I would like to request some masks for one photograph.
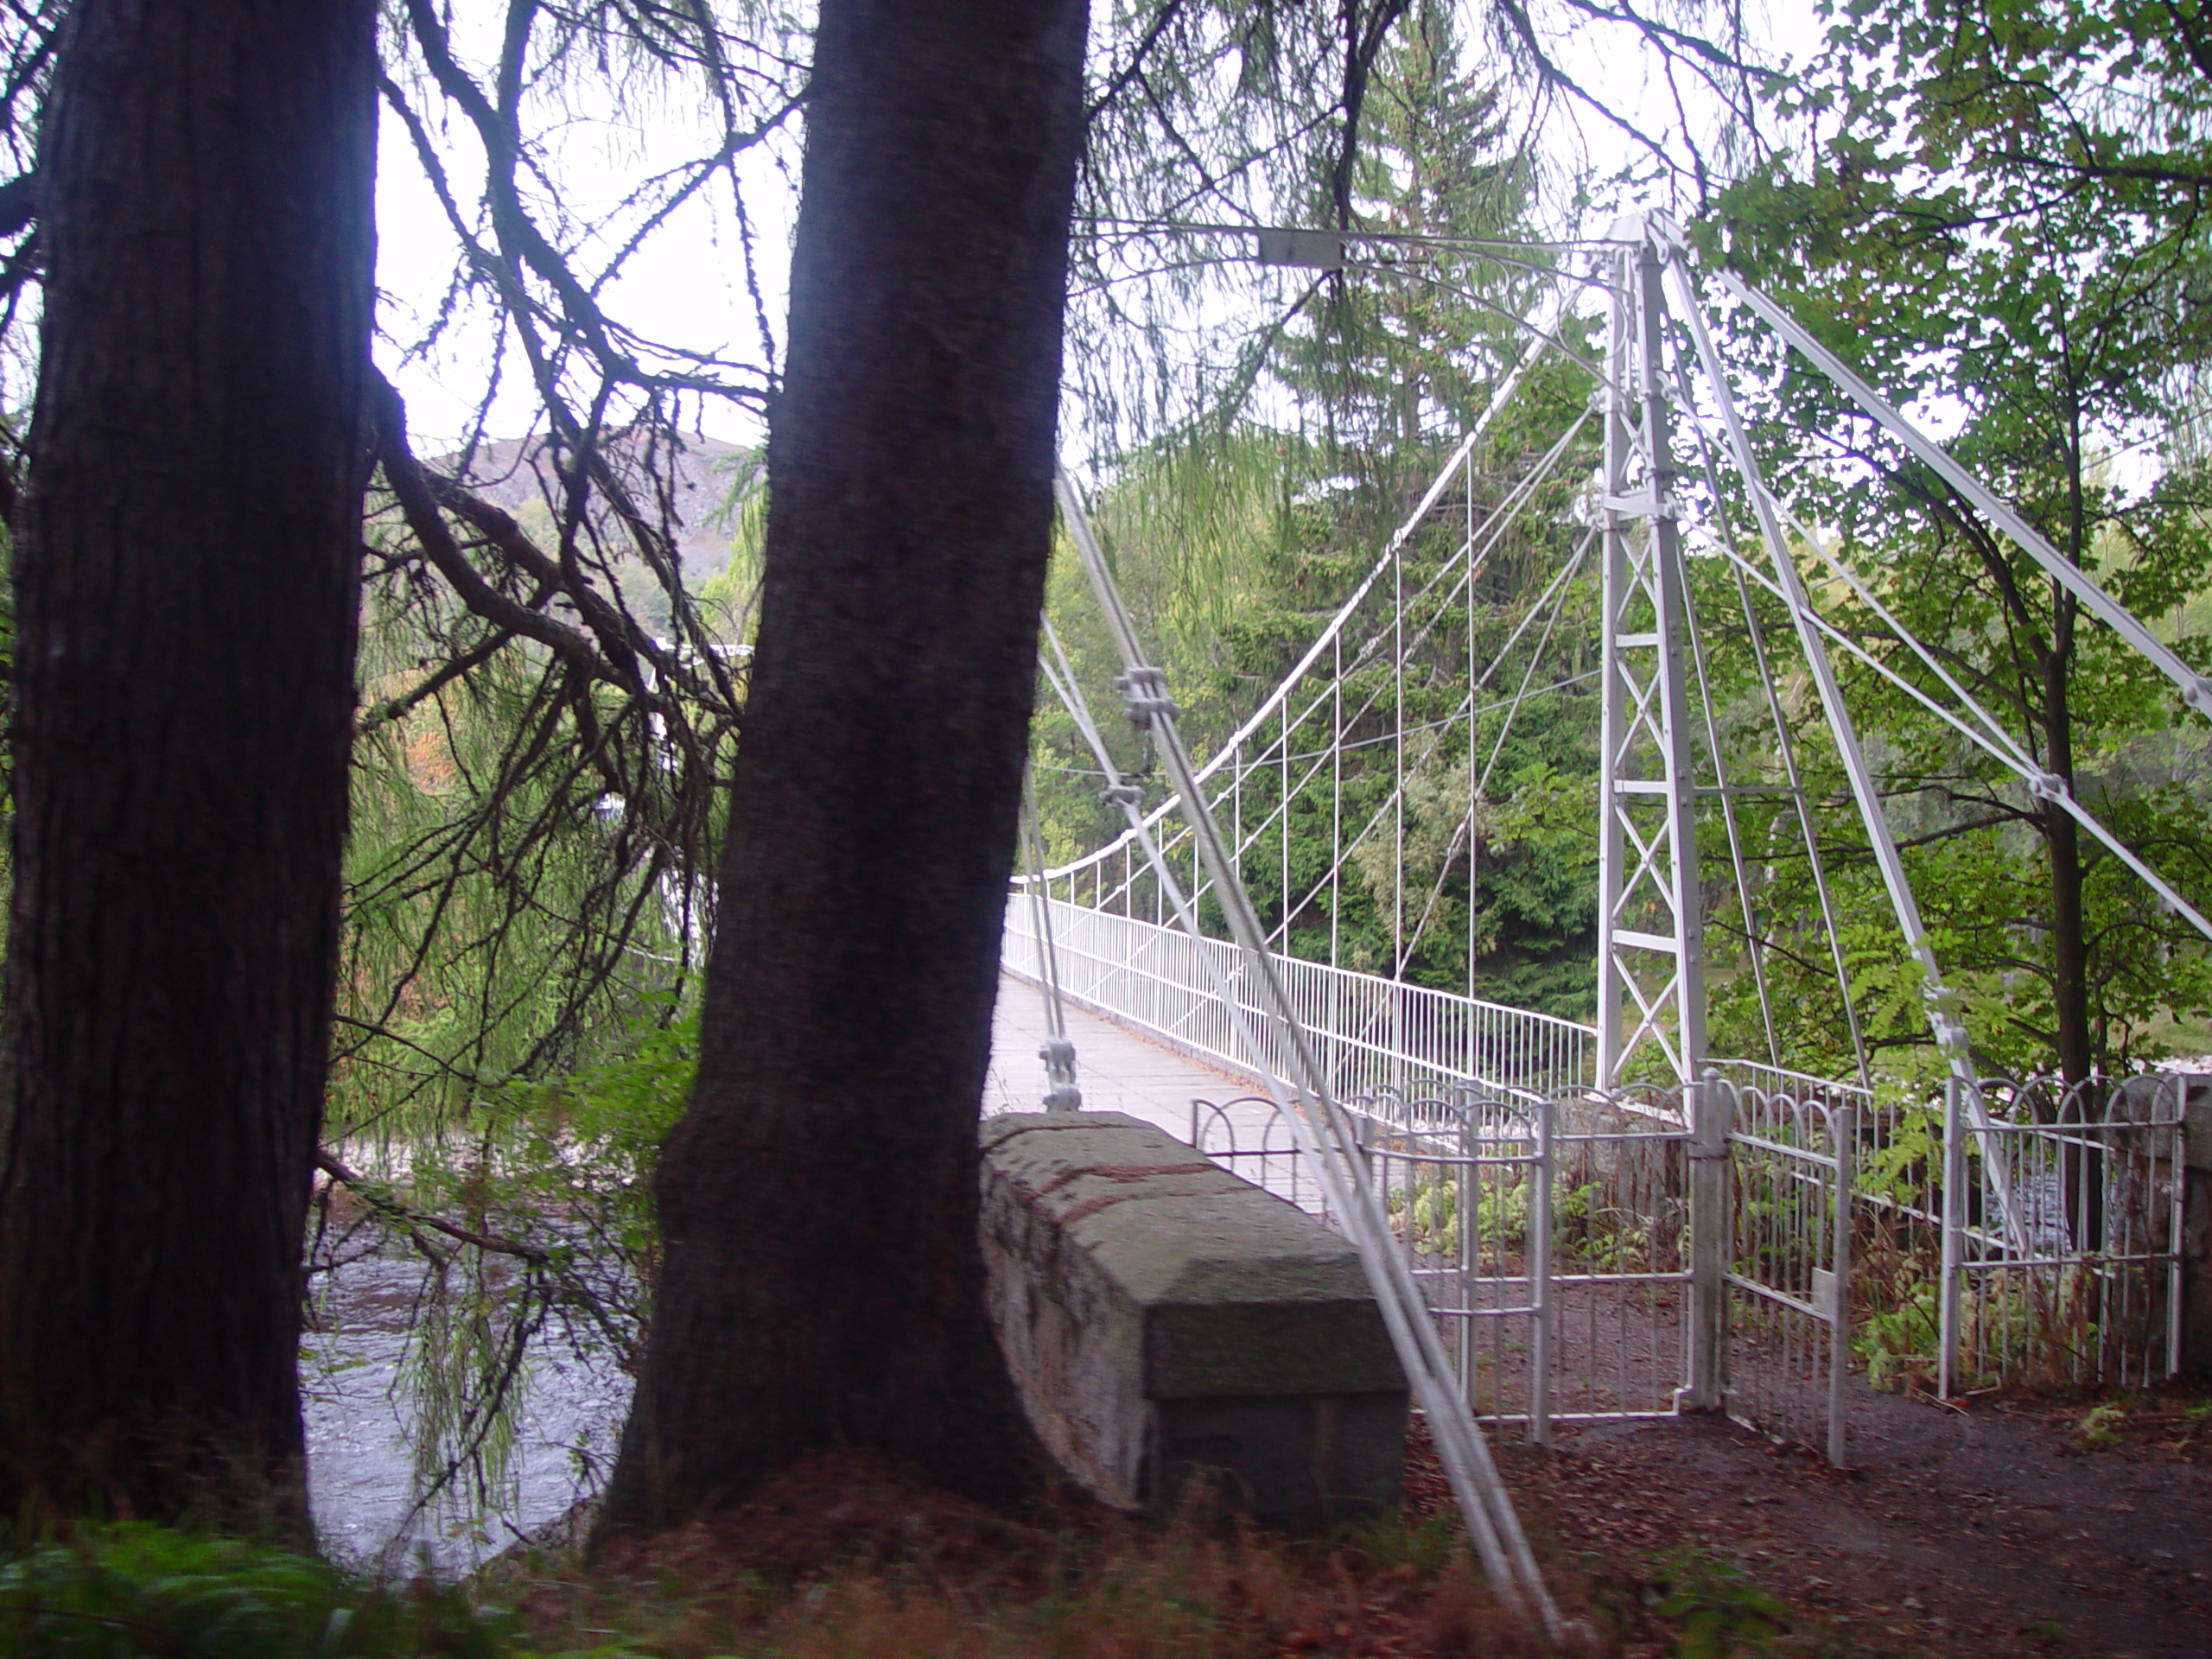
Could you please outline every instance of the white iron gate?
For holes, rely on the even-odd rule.
[[[1846,1460],[1853,1320],[1866,1321],[1889,1384],[1940,1394],[1994,1384],[2144,1384],[2177,1373],[2182,1358],[2187,1102],[2209,1090],[2204,1078],[2145,1077],[2064,1090],[2044,1084],[1983,1083],[1981,1122],[1967,1122],[1955,1085],[1944,1112],[1745,1062],[1709,1070],[1687,1114],[1674,1090],[1569,1091],[1555,1096],[1445,1081],[1419,1090],[1380,1090],[1345,1101],[1374,1188],[1477,1415],[1548,1439],[1553,1423],[1663,1415],[1682,1408],[1720,1408],[1738,1421]],[[1192,1144],[1281,1196],[1332,1220],[1268,1097],[1192,1103]]]
[[[1457,1084],[1413,1095],[1386,1090],[1346,1101],[1372,1182],[1477,1415],[1493,1421],[1525,1423],[1533,1440],[1548,1440],[1554,1423],[1670,1415],[1688,1376],[1692,1289],[1688,1245],[1691,1135],[1669,1095],[1632,1090],[1558,1098]],[[1268,1099],[1193,1102],[1192,1145],[1270,1191],[1331,1220]]]
[[[1846,1461],[1853,1185],[1859,1116],[1855,1103],[1826,1101],[1783,1089],[1743,1086],[1709,1074],[1705,1089],[1724,1118],[1727,1152],[1726,1294],[1721,1302],[1720,1389],[1728,1414],[1761,1430],[1825,1448],[1831,1464]]]

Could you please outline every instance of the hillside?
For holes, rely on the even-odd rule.
[[[656,471],[673,474],[676,537],[687,583],[694,585],[721,566],[727,556],[729,540],[725,510],[733,491],[754,465],[757,449],[696,434],[687,435],[671,470],[664,452],[654,457]],[[536,533],[550,536],[557,485],[545,438],[537,436],[488,442],[479,449],[467,469],[467,480],[478,493],[515,515]],[[641,442],[626,435],[609,440],[608,448],[623,475],[643,480]],[[435,465],[452,469],[461,457],[445,456]]]

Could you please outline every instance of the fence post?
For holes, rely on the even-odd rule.
[[[2174,1122],[2169,1156],[2171,1204],[2166,1248],[2170,1256],[2166,1299],[2165,1375],[2171,1379],[2186,1369],[2204,1369],[2212,1360],[2212,1329],[2207,1329],[2207,1313],[2212,1313],[2212,1100],[2206,1099],[2201,1075],[2174,1074]]]
[[[1835,1109],[1830,1117],[1836,1159],[1830,1319],[1830,1368],[1828,1380],[1827,1458],[1833,1467],[1847,1466],[1847,1402],[1846,1394],[1849,1357],[1851,1250],[1858,1118],[1857,1108],[1847,1105]]]
[[[1964,1198],[1964,1148],[1961,1142],[1959,1085],[1955,1076],[1945,1078],[1942,1149],[1942,1193],[1938,1330],[1938,1398],[1948,1400],[1955,1396],[1958,1374],[1961,1258],[1961,1233]]]
[[[1726,1273],[1730,1253],[1728,1202],[1731,1184],[1729,1135],[1732,1118],[1732,1087],[1709,1068],[1700,1082],[1684,1085],[1690,1106],[1691,1301],[1687,1384],[1677,1395],[1677,1409],[1717,1410],[1725,1405],[1725,1357],[1727,1338]]]
[[[1552,1264],[1555,1103],[1548,1097],[1539,1102],[1536,1115],[1536,1156],[1528,1175],[1531,1184],[1528,1210],[1529,1247],[1528,1259],[1533,1313],[1529,1428],[1531,1441],[1543,1446],[1552,1443],[1549,1397],[1555,1316],[1551,1281]]]

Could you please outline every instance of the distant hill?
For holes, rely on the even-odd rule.
[[[695,434],[686,435],[674,460],[675,507],[679,526],[677,540],[687,585],[693,585],[722,566],[728,554],[729,530],[720,519],[732,488],[758,456],[757,449]],[[555,481],[543,437],[490,442],[478,448],[466,480],[474,492],[514,514],[534,534],[549,534]],[[624,475],[639,474],[639,441],[626,435],[611,440],[607,448]],[[460,458],[450,454],[437,464],[451,469]],[[656,456],[663,472],[669,470],[665,450]]]

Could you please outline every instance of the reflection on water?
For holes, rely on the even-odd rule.
[[[473,1515],[466,1502],[451,1499],[416,1514],[413,1503],[413,1458],[404,1426],[412,1404],[398,1392],[408,1319],[429,1271],[420,1261],[396,1251],[352,1260],[318,1280],[324,1330],[308,1333],[302,1350],[301,1378],[305,1403],[313,1513],[325,1549],[334,1560],[460,1576],[526,1533],[562,1515],[607,1471],[628,1402],[632,1380],[607,1357],[589,1365],[577,1360],[549,1332],[532,1358],[517,1424],[510,1483],[517,1501],[487,1517]]]

